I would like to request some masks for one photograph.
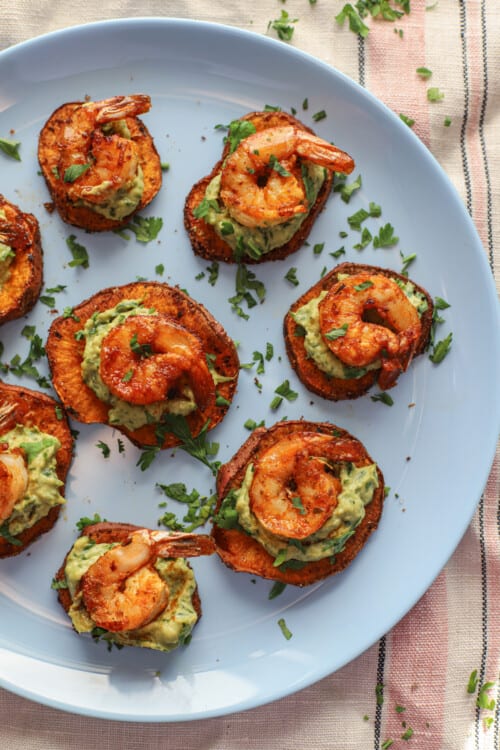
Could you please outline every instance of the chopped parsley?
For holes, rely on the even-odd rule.
[[[1,363],[1,371],[6,372],[10,371],[15,375],[19,377],[25,376],[34,379],[40,387],[46,388],[50,388],[50,382],[45,376],[40,374],[34,362],[37,362],[45,356],[45,350],[42,339],[36,332],[35,326],[25,325],[20,334],[30,342],[30,347],[26,357],[23,361],[19,355],[15,355],[8,363]]]
[[[120,230],[120,235],[128,239],[126,234],[127,230],[131,231],[134,234],[137,241],[143,243],[147,243],[156,239],[163,226],[163,219],[160,217],[148,217],[134,216],[131,222]]]
[[[252,122],[248,120],[234,120],[227,126],[219,126],[217,127],[227,128],[229,134],[225,137],[224,141],[229,144],[229,152],[233,153],[241,141],[251,135],[256,132],[256,128]]]
[[[427,98],[429,102],[438,102],[444,99],[445,94],[441,92],[439,88],[435,87],[432,87],[427,90]]]
[[[291,639],[293,634],[292,633],[287,626],[285,621],[283,617],[278,620],[278,625],[280,628],[282,633],[286,640],[290,640]]]
[[[101,451],[104,458],[108,458],[110,456],[111,452],[111,451],[108,445],[104,442],[100,440],[96,445]]]
[[[195,488],[188,494],[185,483],[173,483],[168,485],[157,483],[157,487],[169,498],[183,504],[187,505],[187,511],[182,520],[182,524],[172,512],[166,512],[157,522],[172,530],[179,531],[190,532],[199,527],[204,525],[211,516],[216,503],[216,495],[206,496],[202,496]]]
[[[496,684],[493,682],[485,682],[480,688],[477,695],[476,704],[478,708],[489,710],[495,710],[496,701],[488,695],[488,691],[492,689]]]
[[[256,278],[256,275],[243,264],[239,264],[236,272],[235,281],[235,288],[236,294],[228,300],[231,303],[232,310],[240,317],[248,321],[249,315],[241,308],[241,303],[245,302],[249,310],[265,300],[266,290],[264,284]]]
[[[297,278],[296,274],[297,272],[297,268],[295,267],[291,267],[286,273],[284,278],[288,281],[294,286],[298,286],[300,282]]]
[[[71,267],[75,267],[80,266],[86,269],[89,267],[89,260],[88,253],[85,247],[77,242],[75,235],[71,235],[66,239],[66,243],[71,253],[73,260],[67,264]]]
[[[362,178],[359,174],[352,182],[348,183],[344,181],[340,181],[334,188],[334,192],[340,192],[341,198],[345,203],[349,203],[351,198],[362,186]]]
[[[298,22],[297,18],[294,19],[290,18],[289,14],[286,10],[281,10],[280,18],[269,22],[268,25],[268,30],[272,29],[276,31],[279,39],[283,41],[291,41],[295,29],[293,24]]]
[[[212,457],[217,454],[219,447],[219,443],[215,442],[209,442],[207,439],[207,433],[209,425],[209,419],[197,435],[193,436],[190,430],[189,425],[185,417],[181,415],[169,414],[164,414],[161,423],[157,429],[157,436],[159,445],[163,444],[163,440],[166,433],[171,433],[180,440],[181,444],[177,448],[186,452],[208,467],[215,476],[221,463],[217,461],[212,461]]]
[[[53,578],[51,582],[51,589],[56,590],[63,590],[68,589],[68,585],[66,580],[58,580],[54,578]]]
[[[19,150],[21,144],[20,142],[9,139],[0,138],[0,150],[8,156],[18,161],[21,161]]]
[[[73,183],[77,179],[89,169],[91,165],[89,162],[84,164],[73,164],[68,167],[64,172],[63,178],[63,182],[68,183]]]
[[[327,118],[327,114],[325,110],[320,110],[312,115],[312,118],[314,122],[318,122],[322,120]]]
[[[283,177],[288,177],[292,174],[282,165],[274,154],[271,154],[269,161],[269,167]]]
[[[245,421],[244,426],[247,430],[252,431],[257,428],[265,425],[264,420],[263,420],[259,423],[258,423],[254,420],[250,418]]]
[[[412,128],[415,123],[415,119],[412,118],[400,112],[399,116],[402,121],[409,127]]]
[[[432,351],[428,358],[435,364],[439,364],[446,357],[449,352],[451,347],[453,335],[451,331],[445,338],[439,341],[433,345]]]
[[[373,244],[374,248],[380,248],[389,247],[393,246],[398,243],[399,239],[400,238],[394,235],[394,229],[390,223],[386,223],[383,227],[380,228],[378,235],[373,238]]]
[[[76,527],[78,531],[83,532],[87,526],[92,525],[99,523],[104,520],[97,512],[92,518],[88,517],[82,517],[76,522]]]
[[[341,326],[341,327],[336,329],[332,329],[325,334],[325,338],[329,340],[335,340],[341,337],[345,336],[348,329],[348,324],[346,323]]]
[[[478,674],[477,669],[475,669],[470,674],[467,686],[467,692],[471,694],[475,693],[478,683]]]
[[[416,69],[417,76],[418,74],[422,79],[426,80],[430,78],[432,75],[432,71],[429,69],[425,67],[420,67]]]
[[[164,274],[164,270],[165,270],[164,264],[159,264],[155,266],[155,273],[160,276],[161,276]]]
[[[286,583],[280,581],[276,581],[273,585],[268,595],[268,599],[271,600],[275,598],[281,594],[285,589],[287,585]]]
[[[0,525],[0,537],[4,537],[5,541],[15,546],[22,546],[23,542],[12,535],[9,531],[9,525],[7,521]]]
[[[135,355],[141,358],[147,358],[154,354],[150,344],[139,344],[137,334],[134,334],[129,342],[130,348]]]

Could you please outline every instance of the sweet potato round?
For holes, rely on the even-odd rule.
[[[335,267],[300,297],[291,307],[284,319],[284,334],[286,349],[290,363],[301,381],[307,389],[326,399],[333,400],[354,399],[366,393],[377,379],[380,370],[370,370],[361,378],[344,379],[332,377],[320,370],[306,352],[304,345],[304,337],[297,334],[297,324],[291,315],[312,299],[319,296],[322,291],[327,291],[337,283],[339,274],[352,275],[361,272],[379,274],[406,282],[408,278],[392,270],[362,264],[344,263]],[[422,332],[415,351],[414,357],[424,352],[428,344],[431,330],[433,310],[433,302],[428,292],[412,280],[416,290],[425,296],[427,301],[427,309],[421,316]]]
[[[50,328],[46,348],[54,388],[68,411],[78,421],[86,423],[108,423],[109,405],[100,400],[82,379],[81,367],[85,342],[74,337],[94,313],[112,308],[122,301],[128,299],[142,300],[143,304],[165,314],[188,331],[198,336],[206,352],[214,355],[213,365],[218,373],[231,379],[218,385],[218,394],[222,397],[208,415],[195,410],[186,419],[192,434],[198,434],[208,420],[210,429],[216,426],[223,418],[235,393],[239,371],[239,360],[234,343],[222,326],[205,308],[179,289],[160,282],[134,282],[123,286],[111,287],[99,292],[73,309],[73,316],[56,318]],[[113,425],[138,446],[157,446],[156,424],[149,424],[132,431],[119,425]],[[179,440],[171,433],[167,433],[161,448],[169,448],[179,444]]]
[[[214,525],[212,533],[216,544],[218,555],[227,566],[236,571],[250,573],[265,578],[301,586],[308,585],[341,571],[348,565],[361,550],[371,533],[376,529],[383,509],[384,493],[384,479],[381,471],[377,468],[379,483],[370,502],[366,507],[365,515],[352,537],[348,539],[343,550],[335,555],[334,561],[329,558],[307,563],[299,569],[282,569],[274,566],[274,558],[252,537],[237,529],[224,529]],[[301,420],[279,422],[270,428],[257,428],[229,462],[220,467],[217,482],[217,510],[230,490],[241,486],[248,464],[255,462],[258,456],[285,436],[306,431],[329,435],[353,462],[358,466],[374,463],[361,442],[344,430],[330,423],[315,423]]]
[[[198,255],[208,260],[216,260],[231,263],[237,262],[232,249],[215,231],[213,227],[201,219],[196,218],[194,211],[204,197],[206,188],[210,182],[219,172],[225,159],[229,153],[229,144],[225,144],[221,158],[214,167],[209,175],[202,178],[192,187],[186,199],[184,211],[184,223],[194,251]],[[278,260],[283,259],[299,249],[306,240],[318,215],[324,207],[332,188],[333,174],[328,172],[314,205],[296,233],[287,243],[270,251],[259,258],[245,256],[244,260],[245,264],[254,264],[272,260]],[[281,111],[265,111],[250,113],[239,119],[252,122],[258,131],[277,126],[293,125],[305,131],[312,133],[313,131],[291,115]]]
[[[20,208],[7,200],[4,196],[0,194],[0,211],[5,212],[6,220],[0,219],[0,241],[13,249],[15,256],[9,268],[9,275],[7,279],[0,287],[0,324],[23,316],[33,308],[39,296],[43,281],[43,255],[38,222],[34,215],[22,212]]]
[[[61,406],[53,399],[45,394],[36,392],[20,386],[11,385],[0,381],[0,443],[3,435],[19,424],[29,427],[37,427],[42,431],[55,437],[60,441],[60,446],[56,454],[56,472],[59,479],[63,484],[60,488],[60,492],[64,495],[64,485],[71,462],[73,451],[73,439],[67,419]],[[17,555],[42,534],[51,529],[59,516],[61,505],[52,508],[46,516],[20,534],[15,538],[21,543],[17,545],[8,541],[0,535],[0,558]]]
[[[124,118],[132,138],[138,149],[139,161],[144,177],[144,190],[139,205],[129,214],[121,220],[112,220],[84,206],[75,205],[67,196],[67,185],[58,173],[58,166],[62,148],[63,132],[69,121],[73,111],[86,102],[67,102],[55,110],[41,130],[39,139],[38,156],[41,170],[54,203],[62,219],[69,224],[91,231],[105,231],[120,228],[127,224],[134,215],[148,205],[159,191],[162,183],[161,162],[151,135],[141,119],[137,117],[128,117]]]

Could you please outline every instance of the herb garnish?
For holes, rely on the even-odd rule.
[[[0,363],[0,369],[4,372],[10,371],[15,375],[20,377],[24,376],[29,377],[34,379],[40,387],[49,388],[50,384],[49,380],[44,376],[40,374],[34,363],[45,356],[45,349],[41,338],[36,332],[35,326],[25,325],[20,334],[30,342],[30,346],[28,354],[22,362],[20,355],[16,355],[11,359],[9,363]],[[3,350],[0,346],[0,355]]]
[[[22,546],[23,542],[12,535],[9,531],[9,525],[7,521],[0,525],[0,537],[3,537],[6,541],[14,546]]]
[[[88,253],[85,247],[77,242],[75,235],[71,235],[66,239],[66,243],[74,259],[67,264],[71,267],[81,266],[85,269],[89,267],[89,262]]]
[[[284,398],[290,402],[297,399],[299,394],[290,388],[289,380],[287,379],[276,388],[274,392],[278,394],[273,400],[270,405],[271,410],[276,410],[282,402]]]
[[[285,639],[289,640],[291,639],[293,634],[292,633],[288,628],[284,619],[285,618],[281,618],[278,620],[278,624],[280,628]]]
[[[293,24],[298,22],[298,18],[291,19],[287,11],[281,10],[280,18],[268,23],[268,30],[272,29],[276,31],[279,39],[285,41],[289,41],[292,39],[294,31],[295,30]]]
[[[411,128],[415,124],[415,120],[412,118],[400,112],[399,116],[402,121],[409,127]]]
[[[296,276],[297,268],[295,267],[291,267],[286,273],[284,278],[288,281],[294,286],[298,286],[300,282],[299,281]]]
[[[332,329],[325,334],[325,338],[329,340],[335,340],[338,338],[345,336],[348,329],[348,324],[346,323],[341,326],[341,327],[336,329]]]
[[[427,90],[427,98],[429,102],[438,102],[444,99],[445,94],[441,92],[439,88],[435,87],[432,87]]]
[[[77,179],[89,169],[91,165],[89,162],[84,164],[73,164],[68,167],[65,171],[63,177],[63,182],[68,183],[73,183]]]
[[[240,304],[244,301],[250,309],[262,302],[265,298],[266,290],[264,284],[256,278],[255,273],[251,271],[243,264],[239,264],[236,273],[235,280],[236,294],[228,300],[231,303],[232,309],[236,314],[246,320],[249,320],[249,315],[243,311]],[[251,292],[255,292],[255,297]]]
[[[147,243],[156,239],[163,226],[163,219],[160,217],[148,217],[134,216],[132,221],[124,227],[118,233],[126,239],[130,238],[126,235],[126,231],[129,230],[134,234],[137,241],[143,243]]]
[[[184,483],[173,483],[168,485],[157,483],[157,487],[163,491],[166,496],[178,502],[188,506],[187,511],[183,518],[184,524],[179,522],[174,513],[167,512],[159,519],[158,523],[163,525],[172,530],[177,530],[190,532],[199,527],[204,525],[210,517],[214,508],[217,496],[214,494],[208,497],[202,495],[194,488],[189,494]]]
[[[162,420],[156,431],[159,445],[163,444],[163,440],[166,433],[171,433],[181,441],[181,443],[178,448],[188,453],[205,465],[216,475],[221,462],[210,460],[217,454],[219,447],[219,442],[207,442],[207,433],[209,425],[209,419],[205,424],[197,435],[193,436],[190,430],[189,425],[185,417],[181,415],[169,414],[164,414]]]
[[[10,157],[18,161],[21,161],[19,150],[21,143],[17,141],[15,141],[8,139],[0,138],[0,150]]]
[[[273,585],[268,595],[268,599],[271,600],[275,598],[281,594],[286,589],[287,584],[281,581],[276,581]]]
[[[133,334],[133,335],[129,343],[130,348],[135,355],[141,358],[147,358],[154,354],[150,344],[139,344],[137,334]]]
[[[432,71],[429,69],[425,67],[420,67],[416,69],[416,72],[421,78],[425,80],[429,79],[432,75]]]
[[[111,451],[108,445],[104,442],[100,440],[96,445],[101,451],[104,458],[108,458],[110,455]]]
[[[98,513],[95,513],[92,518],[86,517],[81,517],[78,522],[77,520],[76,527],[81,533],[87,526],[99,523],[106,519],[102,519]]]

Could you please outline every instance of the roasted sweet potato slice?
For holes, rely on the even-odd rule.
[[[222,528],[215,523],[212,532],[220,558],[229,567],[237,571],[250,573],[261,577],[301,586],[308,585],[334,574],[344,569],[362,549],[371,533],[376,529],[383,509],[384,491],[383,475],[377,466],[378,484],[371,501],[366,507],[366,514],[352,536],[348,538],[343,549],[332,557],[305,563],[297,568],[275,565],[276,561],[255,538],[238,528]],[[217,485],[218,501],[216,511],[220,510],[222,502],[231,490],[239,488],[243,482],[248,465],[253,464],[270,448],[289,436],[311,432],[330,437],[336,453],[341,457],[359,467],[374,463],[361,442],[344,430],[329,423],[315,423],[301,420],[278,423],[269,428],[257,428],[236,453],[231,460],[222,466],[218,474]]]
[[[83,528],[81,535],[89,537],[95,544],[114,543],[122,543],[127,541],[132,533],[143,528],[136,525],[126,523],[114,522],[99,522],[99,523],[88,525]],[[57,588],[59,602],[67,613],[72,602],[70,593],[66,587]],[[55,580],[61,583],[65,583],[65,569],[67,554],[64,560],[54,577]],[[192,598],[194,608],[200,618],[201,616],[201,602],[197,587]]]
[[[284,335],[287,353],[291,364],[303,384],[311,391],[329,400],[354,399],[366,393],[379,377],[380,369],[369,370],[362,377],[345,379],[333,377],[319,369],[304,348],[304,335],[292,314],[310,301],[337,284],[339,275],[352,275],[360,273],[379,274],[405,283],[410,279],[392,270],[361,264],[343,263],[333,269],[301,296],[291,307],[284,319]],[[433,311],[433,302],[428,292],[411,280],[416,291],[423,295],[427,302],[427,308],[421,316],[421,334],[416,346],[413,357],[423,353],[428,345],[431,328]]]
[[[73,439],[66,416],[60,404],[46,394],[36,392],[20,386],[11,385],[0,381],[0,443],[3,436],[17,425],[36,427],[41,431],[57,438],[61,444],[56,454],[56,474],[63,483],[59,490],[64,495],[64,484],[71,463],[73,451]],[[17,555],[42,534],[51,529],[58,517],[61,505],[52,508],[46,516],[16,536],[17,544],[9,541],[0,534],[0,558]]]
[[[4,196],[0,195],[0,244],[7,248],[5,260],[0,256],[0,324],[21,317],[32,309],[38,299],[43,281],[43,258],[38,220],[31,214],[22,212],[20,208],[7,200]]]
[[[61,165],[61,157],[66,131],[76,110],[88,102],[67,102],[55,110],[41,130],[38,149],[38,157],[41,169],[54,203],[61,217],[65,222],[90,231],[103,231],[116,229],[127,224],[135,213],[139,212],[150,203],[160,189],[162,182],[162,173],[160,159],[150,133],[140,117],[130,116],[123,118],[129,131],[132,142],[136,145],[139,164],[143,173],[144,187],[140,203],[122,219],[109,218],[70,198],[67,192],[72,183],[65,180],[64,169]],[[94,160],[88,144],[86,159],[89,164]]]
[[[60,317],[53,321],[49,333],[46,348],[54,388],[68,411],[77,420],[86,423],[109,423],[109,405],[100,400],[93,391],[83,382],[81,367],[85,343],[77,334],[94,314],[113,308],[125,300],[141,300],[145,306],[165,315],[174,322],[197,336],[214,369],[224,380],[217,385],[218,398],[204,413],[197,409],[185,417],[192,435],[198,434],[208,422],[208,429],[215,427],[223,418],[235,393],[239,371],[239,359],[233,342],[223,328],[205,308],[179,289],[159,282],[137,282],[118,287],[112,287],[101,291],[75,307],[71,317]],[[133,430],[113,424],[138,446],[158,446],[157,424],[152,423]],[[181,441],[168,431],[160,447],[167,448],[178,445]]]
[[[224,162],[230,151],[229,140],[224,147],[221,158],[209,175],[199,180],[191,189],[186,199],[184,211],[184,223],[194,251],[198,255],[206,259],[235,263],[237,259],[231,246],[218,235],[212,226],[201,218],[196,218],[196,210],[204,197],[207,186],[220,171]],[[288,242],[258,257],[245,254],[244,262],[250,264],[282,259],[296,251],[303,245],[309,234],[318,215],[324,207],[332,188],[333,174],[329,170],[314,204],[299,229]],[[291,125],[309,133],[314,132],[290,114],[280,111],[251,112],[241,118],[242,122],[249,121],[255,126],[256,132],[270,128]]]

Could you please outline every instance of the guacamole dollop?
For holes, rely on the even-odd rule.
[[[298,230],[307,216],[309,211],[280,224],[251,228],[242,225],[233,218],[220,199],[220,191],[221,175],[220,173],[211,180],[205,191],[206,211],[203,216],[204,220],[213,227],[216,232],[232,249],[235,256],[239,258],[246,256],[257,258],[289,242]],[[326,176],[326,172],[324,168],[309,162],[303,162],[303,178],[305,182],[309,209],[313,206]]]
[[[22,448],[26,457],[28,476],[28,485],[24,496],[16,504],[11,514],[4,523],[9,534],[15,536],[47,516],[52,508],[65,503],[65,498],[58,492],[63,483],[58,477],[56,471],[56,454],[60,447],[60,442],[56,437],[42,432],[36,427],[29,427],[22,425],[17,425],[12,430],[0,436],[0,442],[7,444],[9,449]]]
[[[154,566],[161,578],[166,582],[169,592],[169,599],[166,607],[154,621],[135,630],[112,633],[105,630],[104,639],[120,645],[138,646],[167,652],[172,650],[186,641],[198,619],[198,615],[193,603],[193,598],[196,588],[194,573],[184,558],[170,559],[157,559]],[[66,582],[72,601],[69,614],[76,631],[80,633],[92,633],[96,626],[84,605],[79,585],[83,575],[94,562],[116,544],[97,544],[84,534],[76,541],[67,557],[64,570]]]
[[[273,534],[263,527],[250,508],[250,490],[254,473],[253,463],[248,465],[242,486],[234,491],[232,500],[238,523],[242,529],[259,542],[272,557],[279,558],[280,564],[293,560],[303,562],[310,562],[329,557],[341,551],[365,515],[365,506],[369,504],[378,485],[377,464],[358,467],[347,461],[340,466],[340,480],[342,489],[338,496],[338,501],[331,515],[319,530],[299,542]]]
[[[83,199],[77,200],[76,205],[85,207],[111,220],[121,220],[133,212],[140,203],[144,190],[144,178],[142,168],[138,165],[135,174],[117,189],[112,179],[104,180],[90,189],[89,194],[101,199],[98,203]],[[125,120],[119,120],[104,125],[102,129],[106,135],[116,134],[125,139],[131,140],[131,134]]]
[[[147,424],[158,423],[164,413],[171,413],[185,416],[196,409],[196,404],[192,390],[188,385],[184,386],[181,396],[163,401],[145,405],[130,404],[115,396],[103,382],[99,373],[101,348],[103,340],[110,330],[119,325],[132,315],[155,315],[156,311],[145,307],[140,300],[124,300],[114,307],[94,314],[86,323],[81,335],[85,338],[85,345],[81,367],[83,381],[90,387],[99,399],[111,407],[108,414],[109,424],[114,425],[121,425],[133,431]]]
[[[357,379],[365,375],[368,371],[380,368],[381,364],[379,359],[363,367],[354,367],[345,365],[329,348],[325,342],[320,327],[319,304],[328,295],[328,290],[324,290],[318,295],[291,314],[296,323],[304,329],[304,347],[308,356],[321,371],[332,377],[342,379]],[[420,317],[424,313],[428,306],[426,297],[416,289],[413,283],[409,281],[405,283],[399,280],[395,280],[417,311]],[[340,274],[339,281],[344,276]]]

